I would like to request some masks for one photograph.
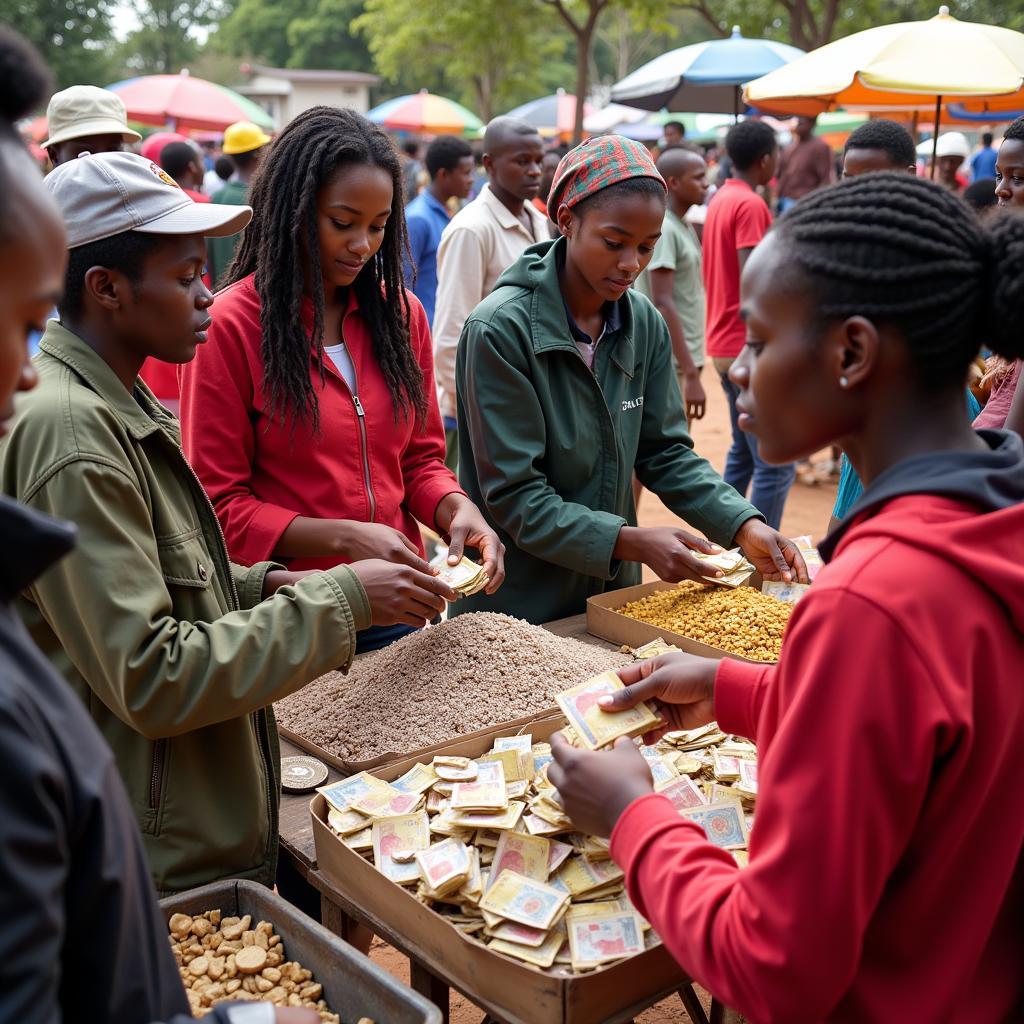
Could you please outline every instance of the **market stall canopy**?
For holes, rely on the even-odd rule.
[[[369,120],[389,130],[432,134],[437,135],[448,134],[459,135],[476,133],[484,129],[481,120],[465,107],[448,98],[423,90],[417,93],[401,96],[378,105],[365,115]]]
[[[251,121],[268,130],[273,128],[273,121],[262,108],[245,97],[223,86],[192,76],[185,71],[178,75],[151,75],[120,81],[106,87],[121,98],[127,110],[128,119],[142,124],[164,126],[171,130],[194,129],[222,131],[233,123],[244,120]]]
[[[576,106],[576,96],[559,89],[556,93],[528,102],[508,111],[507,116],[520,118],[535,126],[542,136],[552,136],[571,135],[574,129]],[[588,103],[584,103],[584,120],[593,116],[597,111]]]
[[[597,134],[610,131],[624,125],[635,124],[646,120],[648,116],[642,109],[611,103],[584,117],[584,131],[591,134]]]
[[[802,56],[804,51],[789,45],[769,40],[751,39],[742,36],[738,27],[733,27],[731,37],[694,44],[665,53],[639,68],[612,87],[611,98],[613,102],[653,111],[661,110],[735,114],[739,112],[739,87]]]
[[[973,111],[1024,108],[1024,34],[995,26],[958,21],[943,6],[934,19],[875,27],[832,42],[748,84],[743,94],[746,102],[771,113],[813,115],[841,107],[858,110],[932,110],[937,104],[954,98]]]

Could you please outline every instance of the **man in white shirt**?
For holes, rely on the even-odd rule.
[[[458,456],[455,442],[456,412],[455,360],[458,342],[464,323],[473,310],[493,289],[499,277],[529,245],[550,238],[548,220],[531,202],[539,193],[544,153],[543,142],[535,127],[520,118],[499,117],[491,121],[484,134],[484,166],[490,179],[477,198],[456,214],[443,232],[437,254],[438,285],[433,327],[436,372],[441,410],[445,423],[449,467]]]

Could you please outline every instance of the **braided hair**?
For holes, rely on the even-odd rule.
[[[1024,357],[1024,219],[1012,215],[995,218],[984,228],[959,197],[929,181],[892,171],[854,177],[803,198],[773,229],[785,246],[786,262],[803,274],[802,289],[809,290],[823,320],[841,320],[858,315],[901,332],[925,383],[938,387],[963,383],[967,367],[984,341],[996,352],[1012,359]]]
[[[252,274],[260,303],[264,386],[270,398],[269,415],[310,422],[314,431],[319,430],[319,405],[310,374],[310,341],[321,378],[324,382],[325,297],[322,276],[314,270],[307,281],[306,266],[319,267],[320,251],[316,217],[317,192],[345,165],[371,165],[385,170],[393,181],[391,213],[380,249],[351,284],[372,337],[373,353],[383,373],[391,395],[396,417],[414,415],[422,425],[426,420],[427,404],[422,371],[413,353],[409,331],[410,306],[403,284],[402,254],[408,247],[403,211],[403,187],[400,163],[391,142],[380,129],[352,110],[317,105],[296,116],[276,138],[252,181],[249,201],[255,213],[227,273],[228,285]],[[312,339],[306,334],[300,313],[307,286],[313,306]]]

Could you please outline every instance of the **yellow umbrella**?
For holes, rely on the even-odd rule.
[[[891,111],[935,108],[935,123],[931,172],[934,177],[938,133],[943,101],[956,100],[972,110],[1017,109],[1024,101],[1024,34],[995,26],[958,21],[944,5],[933,19],[875,27],[830,43],[749,83],[744,91],[745,102],[770,113],[813,115],[841,107],[850,110]]]

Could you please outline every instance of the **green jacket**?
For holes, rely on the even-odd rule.
[[[207,258],[207,268],[213,290],[223,287],[225,270],[230,265],[243,235],[238,233],[230,236],[206,238]],[[248,195],[249,187],[247,183],[235,180],[227,183],[210,198],[213,203],[218,204],[241,206],[248,205]]]
[[[4,491],[31,507],[75,522],[80,536],[74,551],[39,578],[20,600],[20,610],[36,642],[79,693],[114,753],[140,826],[156,887],[164,895],[230,876],[273,884],[276,868],[279,783],[278,741],[270,704],[327,671],[351,664],[357,631],[370,625],[369,603],[357,578],[346,566],[318,573],[261,601],[267,562],[245,569],[230,563],[215,512],[181,451],[177,420],[162,408],[140,380],[130,395],[109,366],[83,340],[50,320],[37,359],[40,384],[23,398],[13,430],[0,446],[0,479]]]
[[[484,511],[506,545],[507,580],[495,595],[460,600],[453,611],[498,610],[539,623],[582,612],[589,596],[641,582],[641,565],[614,560],[612,554],[621,526],[637,524],[631,481],[634,466],[640,481],[682,519],[717,543],[729,545],[742,522],[759,514],[695,451],[688,433],[665,323],[650,301],[631,290],[619,304],[622,325],[599,341],[592,373],[574,345],[558,280],[558,265],[564,258],[565,239],[531,245],[465,323],[456,356],[460,481],[471,499]]]

